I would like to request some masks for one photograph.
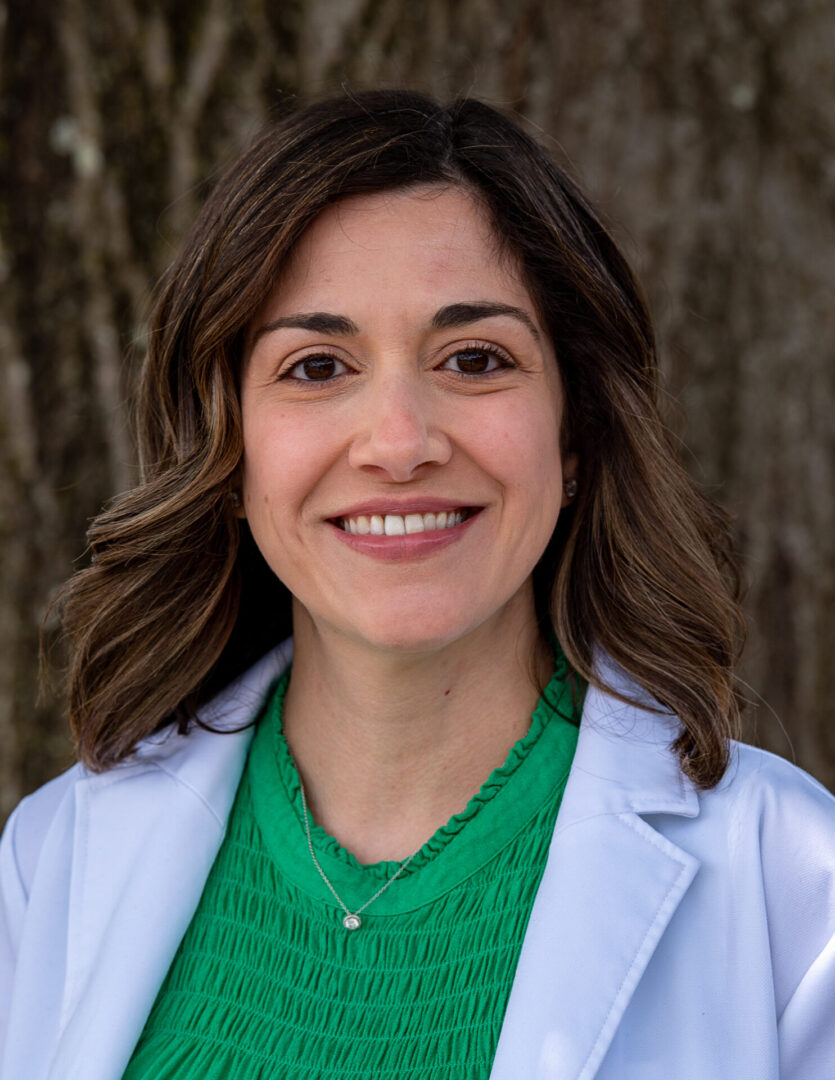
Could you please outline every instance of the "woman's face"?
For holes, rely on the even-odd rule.
[[[562,391],[554,352],[514,266],[500,256],[485,213],[469,193],[455,188],[431,186],[348,198],[325,211],[305,234],[279,285],[251,327],[241,389],[244,440],[243,509],[261,553],[322,633],[340,633],[379,649],[425,651],[451,644],[489,621],[513,615],[533,619],[532,569],[547,545],[564,499],[560,439]]]

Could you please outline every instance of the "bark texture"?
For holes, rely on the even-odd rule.
[[[416,86],[444,96],[467,92],[518,111],[571,166],[609,216],[647,288],[660,331],[669,413],[694,473],[736,513],[746,562],[751,639],[742,676],[751,688],[750,735],[835,786],[835,732],[831,720],[835,682],[835,393],[833,281],[835,277],[835,8],[830,0],[590,0],[582,5],[559,0],[202,0],[8,0],[0,5],[0,379],[0,819],[21,796],[72,760],[60,695],[38,695],[37,630],[55,586],[83,559],[85,526],[107,498],[136,477],[129,421],[131,386],[143,343],[148,296],[212,179],[293,94],[379,84]]]

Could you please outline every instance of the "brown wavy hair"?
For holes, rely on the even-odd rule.
[[[517,123],[481,102],[462,98],[446,106],[413,91],[373,91],[320,101],[296,111],[269,129],[222,179],[210,196],[160,289],[138,396],[137,427],[143,481],[99,514],[88,533],[93,563],[70,579],[59,596],[71,649],[68,707],[81,761],[94,770],[106,769],[128,756],[142,738],[174,719],[187,731],[194,708],[291,631],[290,596],[266,565],[231,503],[243,451],[238,384],[246,328],[273,288],[298,239],[324,208],[345,196],[429,183],[457,185],[473,193],[487,210],[503,249],[514,256],[556,350],[565,392],[565,441],[580,456],[579,495],[564,512],[534,575],[537,615],[544,636],[552,625],[574,670],[591,683],[603,686],[594,655],[602,649],[681,724],[674,744],[683,770],[698,786],[711,787],[722,777],[739,720],[733,673],[744,635],[728,520],[682,469],[657,409],[657,369],[651,321],[635,279],[598,214],[572,180]]]

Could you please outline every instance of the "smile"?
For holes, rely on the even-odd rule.
[[[336,525],[344,531],[354,535],[399,536],[450,529],[462,524],[470,515],[471,509],[466,506],[453,510],[436,512],[399,514],[390,513],[382,514],[362,515],[337,519]]]
[[[398,513],[382,505],[358,505],[345,514],[328,519],[328,524],[335,539],[359,554],[384,561],[420,560],[430,557],[459,542],[482,516],[483,506],[431,505],[442,501],[427,499],[422,504],[402,507]]]

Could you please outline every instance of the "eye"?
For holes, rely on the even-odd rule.
[[[478,345],[473,345],[458,349],[449,355],[440,366],[441,369],[468,376],[486,375],[502,369],[516,366],[510,357],[503,351],[494,346]]]
[[[298,361],[280,375],[281,379],[294,379],[299,381],[322,382],[329,381],[340,375],[345,374],[349,370],[344,362],[333,356],[327,355],[312,355]]]

